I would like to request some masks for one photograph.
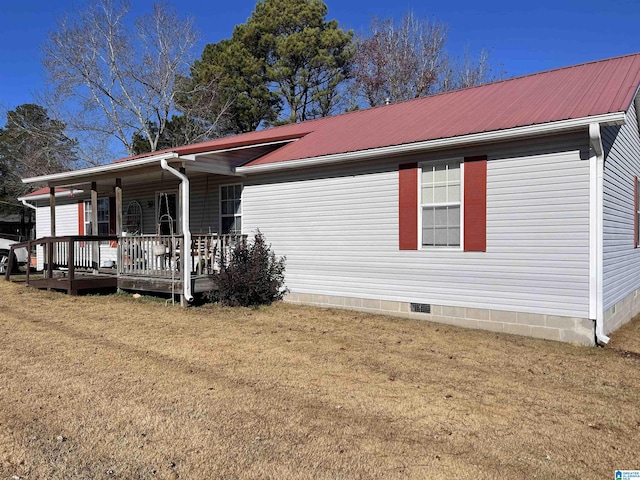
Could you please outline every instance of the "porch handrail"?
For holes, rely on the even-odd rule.
[[[117,270],[119,275],[162,277],[176,277],[181,270],[179,255],[184,238],[180,235],[127,235],[118,238]]]
[[[43,246],[45,273],[46,278],[53,278],[53,270],[68,269],[68,274],[72,279],[75,269],[97,270],[100,266],[100,250],[99,243],[109,242],[113,247],[117,246],[116,265],[118,275],[126,275],[152,277],[179,278],[178,274],[187,267],[192,275],[210,275],[220,270],[221,266],[229,263],[233,249],[236,245],[247,242],[248,235],[207,233],[203,234],[192,234],[191,249],[183,249],[184,238],[180,235],[137,235],[115,236],[83,235],[49,236],[30,241],[28,249],[31,256],[31,246]],[[93,254],[95,248],[98,252],[97,264]]]
[[[249,235],[235,234],[197,233],[192,233],[191,264],[191,272],[197,274],[212,274],[220,270],[221,265],[227,265],[231,259],[231,254],[235,246],[241,243],[245,244]]]
[[[74,273],[75,269],[97,270],[100,266],[99,247],[98,242],[117,242],[118,237],[114,235],[103,236],[93,235],[72,235],[68,236],[43,237],[29,242],[28,252],[29,256],[28,261],[30,262],[31,250],[31,246],[43,246],[44,252],[45,278],[52,278],[54,269],[66,268],[70,279],[74,279]],[[92,253],[95,248],[98,252],[97,263],[94,261],[94,257]]]
[[[233,247],[240,242],[246,243],[247,235],[231,234],[220,235],[216,233],[196,234],[191,234],[191,248],[187,250],[188,255],[183,248],[184,237],[180,235],[128,235],[118,238],[118,275],[162,277],[178,277],[184,267],[189,268],[191,275],[210,275],[219,270],[221,265],[228,264]]]

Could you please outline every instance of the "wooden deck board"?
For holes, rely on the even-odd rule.
[[[85,291],[109,289],[115,289],[117,286],[117,277],[110,275],[78,275],[72,280],[67,277],[59,277],[39,279],[29,281],[29,286],[36,288],[43,289],[61,290],[72,294],[76,294]]]
[[[118,276],[111,271],[95,274],[88,272],[76,272],[74,279],[70,280],[68,276],[56,276],[52,278],[30,279],[28,285],[35,288],[63,291],[73,295],[93,291],[119,288],[123,290],[139,292],[147,292],[172,294],[172,278],[135,276],[122,275]],[[191,278],[193,294],[204,293],[215,289],[216,285],[214,278],[208,275],[195,275]],[[183,281],[175,278],[173,292],[176,296],[182,294]]]
[[[163,277],[146,277],[122,275],[118,277],[118,288],[125,290],[138,291],[146,291],[160,293],[171,293],[171,287],[172,279]],[[203,293],[215,289],[215,282],[212,276],[204,275],[200,275],[191,277],[192,293]],[[182,280],[176,279],[174,285],[174,293],[181,294],[183,284]]]
[[[117,285],[119,289],[143,292],[165,293],[172,294],[172,282],[171,278],[153,277],[146,277],[122,275],[118,277]],[[174,294],[180,294],[182,291],[182,281],[178,280],[175,280],[174,289]]]

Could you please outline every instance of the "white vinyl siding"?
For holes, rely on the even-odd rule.
[[[230,178],[218,175],[208,175],[202,174],[198,176],[190,177],[191,198],[190,203],[190,225],[192,233],[211,233],[219,231],[219,185],[225,183],[229,183]]]
[[[56,236],[71,235],[78,235],[79,231],[78,218],[78,206],[77,201],[73,203],[63,203],[57,198],[56,215]],[[45,206],[37,209],[36,214],[36,238],[51,236],[50,228],[51,224],[50,219],[50,209],[48,204]]]
[[[159,190],[170,192],[177,192],[179,182],[172,179],[163,179],[159,184],[152,182],[140,185],[127,185],[123,186],[123,199],[122,206],[124,215],[130,202],[136,201],[141,205],[143,235],[157,234],[158,228],[157,199],[156,197]]]
[[[56,236],[73,235],[79,235],[79,230],[78,205],[77,200],[71,203],[67,200],[56,198]],[[40,201],[39,206],[36,211],[36,238],[47,237],[51,235],[50,228],[51,224],[50,217],[50,210],[48,202]],[[38,269],[42,269],[44,261],[43,247],[39,247],[37,253],[37,261]]]
[[[156,192],[155,199],[156,216],[154,223],[159,234],[164,235],[178,235],[181,233],[180,216],[180,207],[177,192],[173,191]]]
[[[619,127],[606,127],[602,128],[603,144],[606,152],[604,178],[604,273],[603,280],[604,310],[608,309],[640,287],[640,248],[634,248],[634,180],[636,176],[640,177],[640,140],[635,108],[633,104],[627,114],[626,125]],[[605,324],[605,333],[617,326]]]
[[[203,233],[218,232],[219,226],[219,202],[218,193],[220,184],[229,182],[229,177],[214,175],[197,174],[193,175],[189,174],[191,196],[190,197],[190,228],[192,233]],[[138,201],[142,207],[143,234],[156,234],[158,227],[156,208],[156,200],[157,184],[149,184],[147,185],[132,185],[123,187],[123,210],[127,207],[131,201]],[[163,190],[177,192],[178,190],[179,182],[175,181],[168,182],[166,178],[163,182]]]
[[[276,253],[287,257],[286,284],[292,292],[516,311],[588,318],[589,270],[589,162],[581,159],[580,149],[586,150],[587,135],[565,137],[552,148],[549,139],[533,141],[525,145],[460,152],[464,154],[489,154],[487,181],[487,252],[428,249],[400,252],[398,245],[398,164],[407,161],[419,162],[447,158],[457,154],[411,158],[317,171],[314,178],[311,172],[288,173],[259,180],[248,177],[244,184],[243,201],[245,233],[260,228]]]

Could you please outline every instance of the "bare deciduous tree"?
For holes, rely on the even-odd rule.
[[[452,60],[448,62],[448,67],[443,76],[441,84],[441,91],[448,91],[458,89],[471,87],[499,79],[501,77],[494,74],[489,61],[489,52],[483,49],[479,52],[478,56],[474,58],[467,46],[461,59]]]
[[[44,65],[54,89],[55,104],[63,107],[65,121],[72,130],[88,133],[95,139],[117,138],[129,153],[133,153],[133,137],[136,132],[149,142],[150,151],[155,151],[169,119],[170,114],[178,109],[177,98],[182,94],[176,86],[177,80],[188,75],[192,49],[197,39],[192,20],[179,18],[176,12],[160,4],[154,5],[152,13],[130,21],[128,16],[130,7],[126,0],[98,0],[87,9],[62,19],[57,30],[51,34],[44,48]],[[213,130],[215,125],[207,125]]]
[[[361,98],[370,106],[375,106],[390,102],[397,102],[449,90],[485,83],[490,79],[490,70],[487,51],[482,51],[479,58],[474,60],[467,49],[462,60],[451,60],[446,50],[446,43],[448,32],[448,25],[425,18],[419,20],[410,11],[399,23],[390,18],[382,20],[376,18],[372,19],[370,35],[358,38],[358,49],[352,64],[353,88],[358,102]]]

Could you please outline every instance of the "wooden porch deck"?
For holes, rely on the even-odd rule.
[[[183,289],[183,281],[178,279],[173,281],[169,278],[159,277],[121,276],[117,276],[117,288],[128,291],[160,293],[172,294],[172,282],[173,284],[173,293],[177,295],[181,293]],[[204,293],[215,289],[215,281],[213,275],[191,275],[192,291],[195,294]]]
[[[90,292],[121,290],[183,295],[183,277],[182,268],[190,268],[191,290],[194,294],[204,293],[215,289],[214,271],[223,263],[227,263],[231,247],[238,241],[246,241],[246,236],[218,236],[214,234],[194,235],[186,264],[181,266],[182,237],[108,237],[86,236],[49,237],[13,246],[27,248],[30,258],[34,247],[39,246],[43,249],[45,266],[43,278],[33,278],[27,268],[25,283],[33,288],[62,291],[72,295]],[[102,262],[99,242],[116,245],[118,262],[111,268],[99,268]],[[8,269],[5,279],[10,280],[12,269]],[[157,253],[160,245],[163,251]]]
[[[183,283],[181,279],[173,281],[169,278],[158,278],[127,276],[118,276],[115,272],[107,273],[77,272],[73,279],[69,278],[64,271],[51,278],[30,279],[27,285],[34,288],[65,292],[70,295],[76,295],[84,293],[107,292],[114,292],[118,290],[170,294],[179,295],[182,291]],[[192,287],[192,293],[197,294],[204,293],[215,289],[215,281],[212,275],[199,275],[191,277]]]
[[[77,295],[84,292],[111,291],[116,291],[118,280],[117,275],[113,274],[109,274],[84,272],[77,272],[73,278],[69,277],[66,272],[61,271],[51,278],[31,279],[26,284],[34,288],[58,291],[63,291],[71,295]]]

